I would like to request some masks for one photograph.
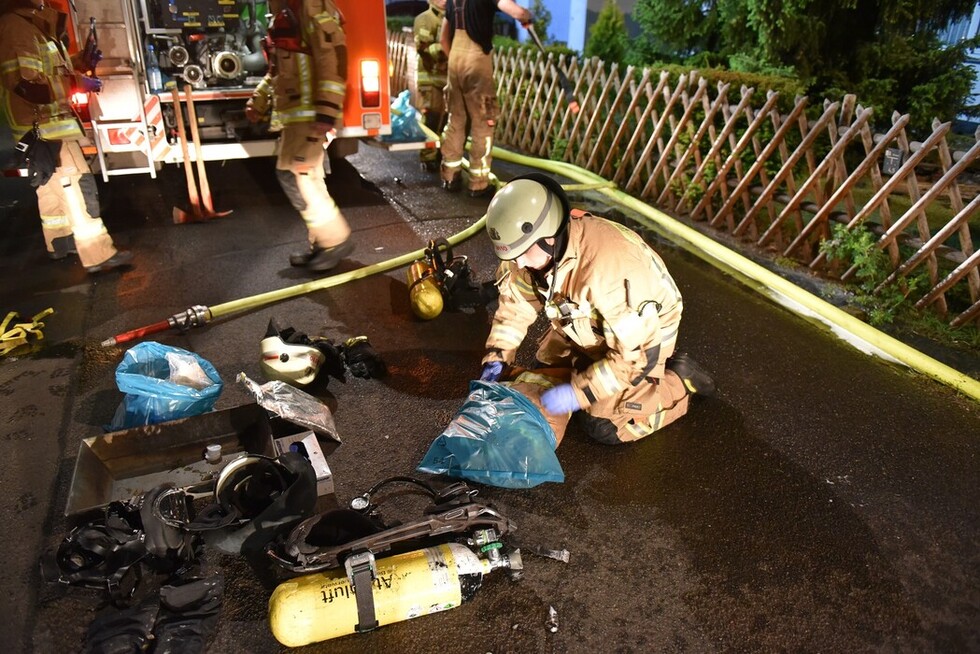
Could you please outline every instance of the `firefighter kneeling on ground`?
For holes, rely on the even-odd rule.
[[[579,411],[588,435],[608,445],[641,439],[686,414],[693,393],[711,394],[715,384],[705,371],[686,354],[674,354],[683,305],[681,295],[659,255],[635,233],[620,224],[580,211],[572,212],[561,184],[544,174],[532,173],[513,180],[498,191],[487,211],[487,230],[501,264],[498,269],[499,305],[493,318],[480,380],[497,382],[514,358],[529,329],[543,309],[551,325],[539,344],[535,366],[565,373],[553,376],[561,382],[541,394],[539,401],[549,415],[565,415]]]
[[[271,115],[272,123],[282,125],[276,169],[277,178],[291,204],[300,214],[307,226],[309,249],[289,255],[290,264],[318,272],[332,271],[355,248],[350,239],[351,229],[327,190],[323,165],[326,145],[336,134],[335,123],[341,118],[346,88],[347,48],[340,13],[332,0],[274,0],[268,5],[271,14],[266,45],[270,61],[270,70],[256,88],[245,109],[247,119],[254,123]]]

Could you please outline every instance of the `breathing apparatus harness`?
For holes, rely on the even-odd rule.
[[[480,286],[473,282],[472,275],[466,255],[454,255],[452,247],[444,237],[429,241],[424,251],[424,258],[415,263],[409,273],[409,292],[416,286],[426,281],[432,281],[442,296],[444,304],[455,309],[485,305],[490,299],[487,295],[488,286],[495,291],[493,284]]]
[[[316,500],[316,478],[311,464],[299,453],[287,452],[274,459],[259,455],[245,455],[226,465],[216,478],[183,488],[166,482],[126,502],[114,501],[105,508],[102,516],[72,530],[57,548],[42,559],[42,574],[45,579],[65,584],[106,590],[112,604],[122,605],[134,595],[141,579],[144,566],[154,571],[180,576],[193,566],[201,554],[205,531],[220,549],[242,553],[259,552],[278,535],[276,529],[284,529],[313,514]],[[212,502],[195,514],[194,499],[211,498]]]
[[[375,556],[385,552],[401,553],[427,546],[454,536],[485,555],[491,568],[509,568],[516,579],[523,568],[519,550],[503,553],[500,537],[517,529],[513,523],[493,509],[473,500],[478,491],[459,481],[439,490],[414,477],[396,476],[381,480],[365,493],[352,499],[349,509],[340,509],[313,516],[297,524],[283,542],[269,546],[265,553],[279,566],[293,573],[306,574],[334,568],[344,568],[354,592],[358,617],[355,632],[367,632],[378,626],[372,587],[378,575]],[[383,488],[396,483],[409,484],[430,497],[432,503],[424,511],[422,518],[386,527],[373,496]]]
[[[374,555],[390,551],[404,551],[417,548],[421,542],[446,535],[483,532],[479,539],[497,543],[484,551],[496,550],[501,547],[497,539],[517,529],[515,524],[495,510],[474,500],[478,492],[461,481],[439,489],[413,477],[395,476],[380,481],[365,493],[352,499],[348,509],[340,509],[313,516],[297,524],[284,541],[267,548],[267,554],[279,566],[291,572],[304,574],[349,565],[345,559],[359,552],[367,551]],[[383,521],[373,496],[386,486],[398,483],[409,484],[432,499],[421,518],[389,526]]]

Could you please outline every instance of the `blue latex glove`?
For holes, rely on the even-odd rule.
[[[484,365],[480,376],[480,381],[495,382],[499,380],[503,371],[503,363],[498,361],[489,362]]]
[[[81,91],[89,93],[97,93],[101,91],[102,87],[102,83],[100,79],[95,77],[82,76],[78,76],[79,88]]]
[[[553,415],[567,414],[579,410],[581,407],[571,384],[566,383],[557,386],[545,392],[541,395],[541,402],[547,412]]]

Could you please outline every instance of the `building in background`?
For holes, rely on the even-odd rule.
[[[973,48],[967,52],[967,64],[971,66],[975,72],[974,80],[971,97],[967,104],[975,107],[973,115],[962,114],[957,117],[957,131],[972,132],[980,126],[980,73],[980,48]],[[980,35],[980,1],[974,8],[972,15],[951,24],[941,36],[946,43],[951,45]]]

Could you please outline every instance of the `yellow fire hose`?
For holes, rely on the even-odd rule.
[[[198,305],[162,321],[119,334],[102,342],[102,346],[108,347],[117,345],[173,328],[182,329],[200,326],[215,319],[312,292],[341,285],[348,282],[409,265],[426,254],[423,248],[385,261],[340,274],[315,280],[301,284],[232,301],[209,307]],[[469,227],[447,239],[450,246],[456,245],[481,232],[485,225],[485,215]]]
[[[980,400],[980,382],[891,337],[671,217],[616,188],[612,182],[575,165],[521,155],[494,147],[493,156],[499,160],[539,169],[566,177],[578,183],[563,187],[573,191],[594,190],[636,213],[641,224],[664,235],[677,244],[702,259],[734,276],[747,285],[809,320],[821,325],[862,351],[906,366],[954,388],[973,399]],[[342,285],[348,282],[409,265],[426,254],[424,248],[391,259],[345,273],[209,307],[195,306],[166,320],[120,334],[102,342],[102,346],[113,346],[172,328],[183,329],[200,326],[212,320],[315,291]],[[450,246],[459,244],[482,231],[487,217],[483,216],[469,227],[447,239]]]
[[[812,322],[817,322],[862,351],[906,366],[947,385],[976,400],[980,400],[980,381],[934,359],[871,326],[695,230],[620,190],[604,186],[605,180],[591,172],[567,163],[537,159],[494,148],[494,157],[501,160],[542,169],[585,184],[597,185],[597,190],[617,203],[637,213],[639,222],[716,267],[721,268],[755,290],[771,298]]]

